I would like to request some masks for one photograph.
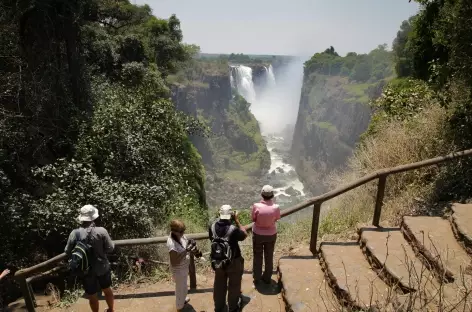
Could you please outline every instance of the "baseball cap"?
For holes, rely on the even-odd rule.
[[[220,208],[219,215],[220,213],[220,219],[227,220],[231,219],[232,213],[233,211],[231,206],[229,205],[222,205]]]

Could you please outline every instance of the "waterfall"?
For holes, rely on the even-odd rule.
[[[246,101],[252,104],[256,103],[256,93],[254,87],[252,76],[252,68],[242,65],[238,65],[236,66],[231,66],[232,75],[231,75],[235,82],[238,93],[245,98]]]
[[[274,74],[272,65],[267,66],[269,67],[265,67],[266,69],[266,87],[269,88],[275,87],[276,85],[275,75]]]
[[[286,126],[295,124],[303,74],[303,63],[299,62],[287,65],[278,70],[277,82],[272,65],[264,66],[263,76],[256,79],[257,93],[254,84],[251,68],[243,65],[231,65],[231,81],[238,93],[251,103],[250,110],[258,121],[269,151],[271,159],[271,166],[267,176],[269,184],[274,184],[278,203],[283,206],[298,202],[305,197],[304,187],[293,167],[287,160],[290,156],[291,141],[286,139],[284,132]]]

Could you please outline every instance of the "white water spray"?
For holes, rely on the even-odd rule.
[[[276,81],[275,76],[274,74],[272,65],[267,66],[269,67],[265,67],[266,71],[266,88],[272,88],[276,86]]]
[[[243,65],[231,66],[232,73],[231,77],[235,76],[236,86],[238,91],[246,100],[248,102],[254,105],[256,101],[256,94],[252,77],[252,69],[249,67]]]
[[[267,142],[267,147],[271,156],[271,167],[269,171],[269,175],[272,183],[277,184],[281,187],[276,187],[277,196],[283,195],[288,198],[293,196],[285,192],[290,186],[304,196],[303,185],[298,178],[294,168],[287,161],[286,159],[291,143],[289,139],[287,143],[287,137],[291,137],[293,133],[282,135],[282,132],[290,125],[295,125],[298,112],[299,103],[303,77],[303,63],[301,59],[290,63],[277,70],[277,78],[274,74],[272,65],[265,67],[265,74],[259,94],[255,91],[252,74],[252,69],[246,66],[240,65],[230,67],[237,91],[251,104],[251,111],[259,122],[262,132]]]

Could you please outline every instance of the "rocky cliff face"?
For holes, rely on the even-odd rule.
[[[254,199],[254,191],[260,187],[258,180],[263,177],[270,167],[270,156],[260,132],[259,126],[257,121],[249,110],[249,104],[240,96],[232,94],[229,70],[225,73],[207,74],[202,75],[200,80],[184,84],[174,84],[172,97],[177,109],[195,117],[208,126],[211,131],[208,137],[192,136],[191,140],[201,155],[206,171],[206,183],[207,201],[210,207],[218,206],[226,202],[237,207],[249,205]]]
[[[316,74],[311,74],[304,77],[297,122],[295,128],[291,152],[297,172],[305,185],[314,195],[318,195],[326,191],[325,179],[332,170],[342,168],[351,154],[360,136],[366,129],[370,120],[371,111],[368,105],[368,84],[361,84],[349,83],[348,78],[336,76],[328,76]]]

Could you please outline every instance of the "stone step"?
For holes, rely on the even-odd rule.
[[[382,311],[387,311],[391,310],[391,305],[396,299],[397,293],[383,281],[377,275],[366,260],[357,242],[348,242],[337,243],[322,242],[321,249],[322,265],[331,285],[342,304],[352,309],[378,309]]]
[[[472,254],[472,204],[461,204],[455,203],[452,207],[453,214],[451,220],[453,227],[454,231],[459,239],[464,243],[464,246],[469,253]]]
[[[413,246],[419,253],[423,254],[430,264],[436,269],[440,276],[444,277],[447,281],[452,281],[455,279],[459,279],[463,276],[470,264],[470,259],[467,253],[456,240],[449,221],[438,217],[415,217],[403,216],[402,230]]]
[[[282,294],[287,307],[288,311],[299,312],[320,311],[318,312],[337,311],[342,311],[342,307],[340,306],[329,285],[326,280],[318,259],[313,257],[310,251],[306,248],[293,251],[290,256],[282,257],[279,261],[279,266],[280,281],[282,285]]]
[[[433,274],[423,263],[420,259],[417,258],[413,250],[404,237],[400,228],[387,228],[365,227],[360,229],[360,242],[363,250],[372,266],[376,268],[379,274],[384,275],[391,285],[398,285],[403,291],[408,292],[415,291],[432,282],[435,287],[438,283]]]
[[[421,260],[416,256],[412,248],[407,242],[401,232],[400,228],[386,228],[366,227],[360,229],[360,242],[363,250],[370,262],[378,271],[380,275],[384,275],[386,280],[390,281],[391,285],[398,284],[402,290],[410,292],[406,294],[398,297],[395,306],[396,310],[401,311],[438,311],[438,307],[441,306],[443,311],[454,311],[455,307],[459,311],[472,311],[469,307],[470,299],[464,301],[467,290],[454,283],[450,283],[440,282]]]

